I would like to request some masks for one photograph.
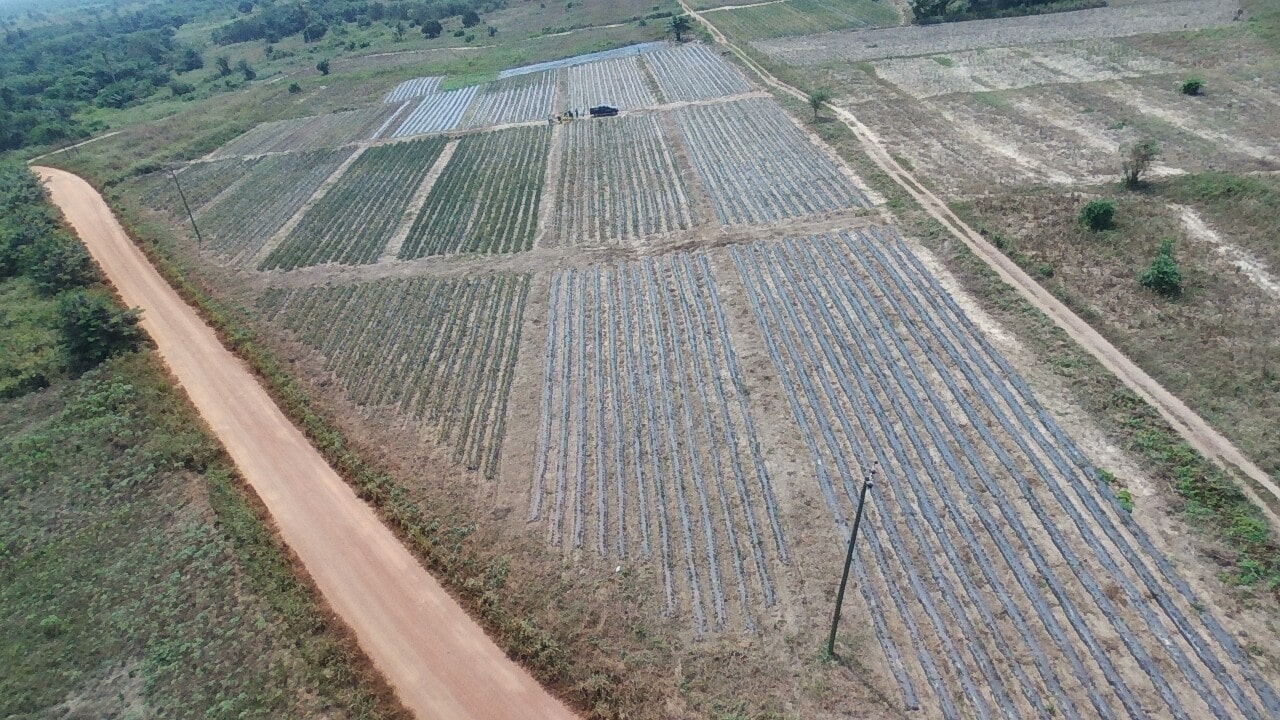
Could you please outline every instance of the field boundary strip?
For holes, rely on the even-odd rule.
[[[1235,467],[1271,496],[1273,502],[1280,503],[1280,488],[1268,475],[1206,421],[1139,367],[1094,329],[961,219],[940,199],[914,178],[890,153],[878,137],[849,110],[828,103],[824,105],[852,132],[873,162],[912,197],[923,209],[988,265],[1002,281],[1014,289],[1160,414],[1188,444],[1207,457]],[[705,26],[715,39],[727,47],[768,85],[802,102],[807,102],[807,95],[778,79],[751,58],[684,0],[680,0],[683,9]],[[1249,483],[1238,486],[1259,507],[1275,528],[1280,528],[1280,519],[1271,503],[1265,501]]]

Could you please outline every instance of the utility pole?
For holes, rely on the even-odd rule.
[[[849,540],[842,578],[838,590],[826,654],[830,657],[834,657],[834,645],[841,614],[841,610],[855,548],[868,491],[873,485],[874,469],[870,478],[865,478],[860,493],[854,522]]]
[[[168,170],[176,186],[192,225],[197,238],[197,247],[199,248],[202,244],[202,237],[195,220],[179,181],[173,168],[171,166]]]

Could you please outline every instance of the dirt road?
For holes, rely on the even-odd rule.
[[[274,403],[246,366],[222,346],[215,334],[160,276],[133,244],[94,188],[75,175],[39,166],[33,169],[47,182],[53,198],[128,305],[143,308],[143,326],[156,343],[163,358],[267,508],[287,545],[295,552],[333,610],[350,626],[362,647],[407,706],[418,718],[501,720],[575,717],[522,669],[510,661],[353,492]]]
[[[1042,312],[1135,393],[1156,409],[1189,444],[1206,457],[1238,469],[1271,497],[1264,499],[1251,485],[1240,485],[1241,489],[1268,517],[1275,527],[1280,527],[1280,517],[1274,509],[1280,501],[1280,487],[1259,467],[1207,422],[1137,365],[994,246],[955,215],[943,201],[919,182],[897,161],[874,133],[845,108],[826,104],[827,108],[854,134],[869,157],[928,213],[993,269],[1002,280],[1020,293],[1022,297]],[[807,94],[779,80],[734,44],[700,13],[693,10],[686,0],[680,0],[684,10],[707,28],[714,40],[728,48],[767,84],[802,101],[807,101]]]

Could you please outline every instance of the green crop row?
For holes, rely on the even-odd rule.
[[[374,147],[364,152],[347,170],[333,187],[308,212],[280,246],[270,253],[259,269],[291,269],[330,262],[345,264],[362,264],[375,262],[401,222],[416,191],[443,150],[445,143],[443,137]]]
[[[400,259],[459,253],[506,253],[532,249],[551,133],[548,127],[525,127],[508,130],[470,135],[461,140],[453,157],[431,190],[399,254]]]
[[[498,274],[472,280],[445,280],[434,278],[387,280],[338,287],[272,291],[258,303],[269,319],[285,327],[325,357],[326,368],[337,375],[349,400],[363,407],[388,408],[428,424],[442,443],[453,447],[454,459],[491,477],[495,474],[503,435],[507,400],[517,357],[523,312],[529,291],[529,275]]]

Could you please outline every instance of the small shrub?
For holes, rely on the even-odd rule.
[[[1126,488],[1120,488],[1116,493],[1116,498],[1123,509],[1127,512],[1132,513],[1134,506],[1132,495],[1130,491]]]
[[[1157,254],[1150,265],[1139,274],[1139,282],[1144,286],[1162,295],[1169,297],[1175,296],[1181,293],[1182,277],[1179,266],[1172,252],[1173,240],[1165,240],[1161,245]]]
[[[1128,188],[1132,189],[1142,186],[1142,177],[1154,162],[1160,151],[1159,144],[1153,139],[1147,138],[1137,142],[1127,148],[1122,162],[1123,184]]]
[[[1202,79],[1196,78],[1189,78],[1182,83],[1180,90],[1182,94],[1192,96],[1198,96],[1202,94],[1204,87],[1204,83]]]
[[[321,74],[325,76],[329,75],[331,64],[330,59],[326,58],[318,62],[315,67]]]
[[[1089,202],[1082,207],[1078,215],[1078,220],[1081,225],[1088,229],[1096,232],[1108,229],[1112,227],[1115,209],[1114,201],[1107,199],[1097,199]]]
[[[298,94],[302,92],[302,89],[298,83],[294,82],[289,85],[288,90],[289,94]]]

